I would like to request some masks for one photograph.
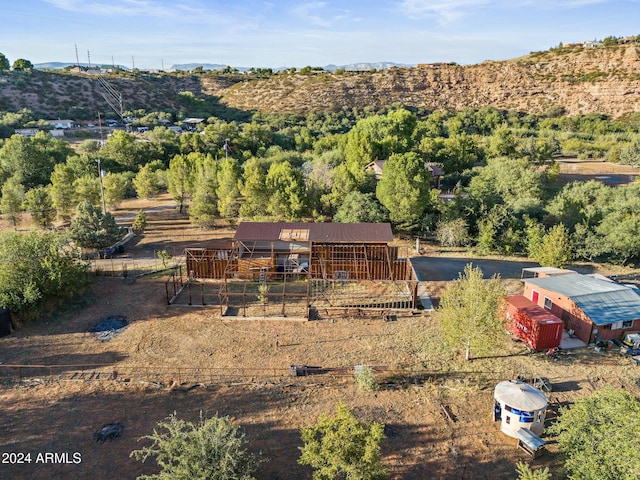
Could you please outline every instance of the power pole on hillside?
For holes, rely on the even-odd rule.
[[[78,49],[77,44],[75,44],[75,48],[76,58],[78,69],[80,66],[79,62]]]

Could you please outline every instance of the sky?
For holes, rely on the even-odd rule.
[[[35,64],[55,61],[76,63],[76,52],[81,63],[116,64],[143,69],[169,69],[173,64],[206,63],[245,67],[267,68],[342,65],[363,62],[392,62],[404,64],[447,62],[469,65],[489,60],[505,60],[566,43],[640,34],[640,0],[342,0],[307,1],[249,0],[0,0],[0,50],[12,63],[18,58],[25,58]]]

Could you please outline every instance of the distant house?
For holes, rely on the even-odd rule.
[[[444,174],[443,170],[439,166],[435,165],[425,162],[425,166],[426,170],[430,173],[431,177],[431,186],[434,188],[440,188],[440,182],[441,178]],[[365,166],[365,170],[369,171],[373,171],[375,175],[377,180],[381,179],[383,175],[384,166],[387,160],[378,160],[369,163]]]
[[[204,121],[204,119],[202,118],[190,118],[192,117],[183,119],[182,123],[185,130],[191,131],[195,131],[198,125]]]
[[[599,277],[571,273],[559,275],[524,279],[524,296],[563,320],[565,328],[573,331],[578,338],[586,343],[592,343],[600,341],[621,339],[626,331],[640,331],[640,296],[634,288]]]
[[[73,120],[66,119],[62,120],[58,119],[59,120],[46,120],[46,122],[54,128],[57,129],[69,129],[73,128],[74,124]]]
[[[37,128],[20,128],[22,129],[18,129],[14,130],[15,134],[21,135],[25,137],[32,137],[36,135],[40,130]]]

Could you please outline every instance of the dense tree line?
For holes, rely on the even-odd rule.
[[[28,211],[37,223],[46,228],[56,217],[67,220],[73,217],[79,202],[87,200],[98,206],[100,199],[97,159],[107,173],[103,180],[107,202],[112,209],[126,196],[152,197],[166,189],[194,224],[210,228],[219,219],[342,221],[391,221],[396,230],[444,239],[448,244],[469,245],[485,253],[527,254],[546,264],[561,265],[575,258],[594,260],[611,259],[622,264],[640,260],[636,185],[619,190],[594,182],[558,186],[556,157],[564,154],[640,165],[640,115],[634,114],[618,120],[595,114],[568,117],[557,107],[536,115],[485,107],[454,112],[409,110],[398,104],[379,110],[277,115],[255,114],[245,122],[211,116],[195,130],[179,134],[162,126],[160,121],[172,115],[167,112],[129,112],[156,126],[142,136],[116,129],[102,147],[96,140],[85,140],[77,150],[43,132],[32,138],[9,134],[14,128],[37,120],[28,110],[0,113],[0,161],[1,213],[17,226],[23,213]],[[437,166],[445,172],[438,191],[425,165]],[[382,177],[378,181],[367,164],[386,160]],[[444,203],[437,196],[442,191],[456,193],[452,202]]]

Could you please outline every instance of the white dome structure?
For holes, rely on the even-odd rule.
[[[501,382],[495,387],[494,394],[495,401],[494,414],[494,420],[501,420],[501,430],[507,435],[516,438],[515,432],[522,428],[530,430],[537,435],[541,435],[544,429],[544,423],[548,401],[544,393],[538,389],[524,382],[511,380]]]

